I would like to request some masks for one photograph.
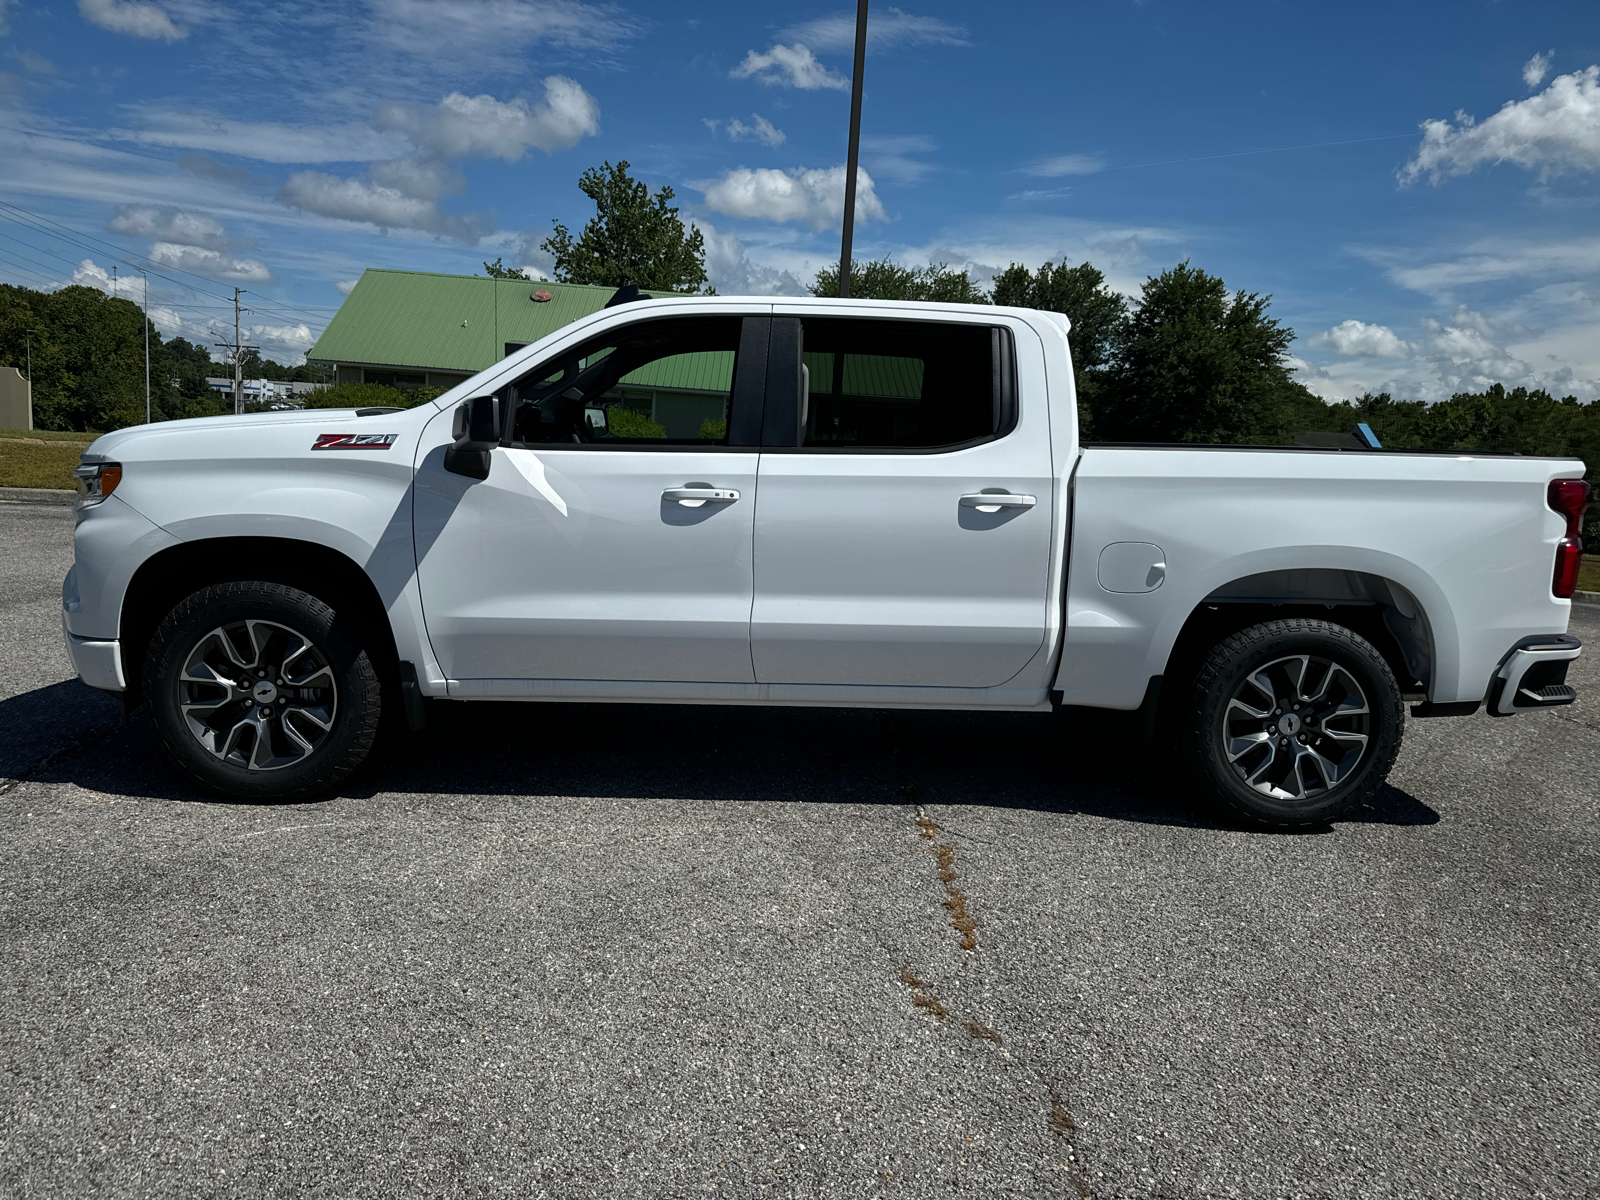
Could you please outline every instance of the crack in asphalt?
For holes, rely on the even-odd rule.
[[[1033,1080],[1046,1104],[1041,1105],[1045,1125],[1051,1135],[1065,1145],[1067,1163],[1057,1163],[1064,1184],[1071,1187],[1080,1200],[1096,1200],[1074,1136],[1079,1130],[1063,1102],[1056,1086],[1025,1056],[1007,1049],[1001,1032],[984,1023],[976,1014],[963,1014],[958,1022],[973,1042],[987,1042],[1008,1061],[1017,1064]],[[938,865],[938,876],[947,897],[941,902],[950,915],[950,926],[962,935],[963,954],[956,971],[963,974],[972,966],[981,962],[977,920],[970,914],[968,895],[956,887],[955,848],[949,841],[938,841],[941,832],[960,837],[956,831],[942,829],[916,800],[917,790],[902,770],[900,789],[915,808],[915,822],[922,839],[936,843],[932,850]],[[912,1003],[943,1023],[951,1013],[948,1004],[909,969],[901,969],[900,980],[911,993]]]

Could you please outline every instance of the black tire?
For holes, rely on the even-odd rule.
[[[1382,785],[1400,750],[1405,714],[1398,683],[1380,651],[1347,627],[1317,620],[1291,619],[1263,623],[1238,631],[1213,649],[1194,678],[1183,725],[1188,755],[1202,783],[1224,803],[1259,824],[1291,828],[1323,824],[1370,800]]]
[[[328,792],[364,762],[374,744],[382,708],[379,676],[354,629],[321,600],[296,588],[272,582],[240,581],[207,587],[185,599],[166,616],[154,635],[146,656],[145,694],[159,738],[176,767],[207,789],[231,796],[266,801],[302,799]]]

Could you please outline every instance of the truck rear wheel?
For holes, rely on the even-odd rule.
[[[145,676],[146,697],[162,744],[179,769],[210,790],[248,799],[281,800],[312,796],[334,787],[360,765],[373,747],[381,708],[379,677],[354,630],[323,602],[305,592],[277,583],[250,581],[210,586],[186,598],[163,620],[150,645]]]
[[[1219,644],[1203,663],[1192,686],[1186,724],[1192,760],[1203,782],[1225,803],[1258,823],[1291,827],[1322,824],[1371,799],[1383,783],[1400,749],[1404,713],[1399,687],[1385,659],[1372,644],[1346,627],[1318,620],[1292,619],[1261,623],[1238,632]]]

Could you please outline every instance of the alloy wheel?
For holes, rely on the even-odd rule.
[[[326,657],[303,634],[273,621],[248,619],[216,628],[201,638],[188,657],[179,680],[179,706],[185,724],[201,746],[218,759],[252,771],[269,771],[300,764],[317,751],[333,729],[337,700],[334,673]]]
[[[1300,800],[1324,794],[1351,776],[1368,748],[1372,714],[1365,693],[1356,678],[1337,662],[1313,655],[1294,655],[1276,659],[1250,672],[1237,686],[1224,711],[1221,733],[1223,757],[1247,786],[1276,800]]]

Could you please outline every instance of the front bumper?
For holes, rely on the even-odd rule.
[[[1570,634],[1544,634],[1521,639],[1505,658],[1491,683],[1486,706],[1492,716],[1507,716],[1570,704],[1577,699],[1577,690],[1565,683],[1569,665],[1582,653],[1581,640]]]
[[[114,692],[124,692],[127,686],[122,664],[119,641],[84,638],[71,633],[67,626],[65,611],[63,617],[63,633],[69,655],[80,679],[91,687]]]

